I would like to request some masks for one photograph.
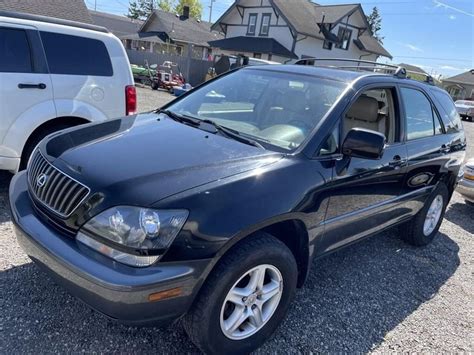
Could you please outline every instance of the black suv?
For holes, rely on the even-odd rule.
[[[17,174],[11,182],[10,201],[17,237],[25,252],[74,295],[104,314],[127,323],[169,322],[181,318],[192,341],[206,353],[241,353],[255,350],[273,333],[285,315],[297,288],[304,285],[312,260],[398,224],[403,238],[409,243],[423,247],[434,239],[456,184],[466,144],[461,121],[448,93],[429,84],[407,79],[404,70],[360,72],[306,65],[279,65],[242,68],[213,79],[157,111],[98,124],[90,124],[51,135],[40,143],[30,159],[27,171]]]

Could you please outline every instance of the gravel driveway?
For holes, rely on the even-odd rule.
[[[384,233],[338,252],[314,263],[309,279],[304,288],[299,291],[287,319],[274,336],[259,352],[263,353],[332,352],[450,352],[473,352],[474,298],[474,240],[474,208],[467,206],[456,193],[450,204],[439,234],[433,243],[425,248],[413,248],[399,241],[396,230]],[[68,294],[34,266],[21,250],[15,241],[7,205],[7,194],[10,175],[0,172],[0,353],[96,352],[145,353],[194,353],[198,351],[186,337],[181,325],[177,324],[165,329],[128,327],[117,324],[96,313]],[[160,106],[171,97],[166,93],[139,88],[139,108],[144,111]],[[471,142],[474,142],[474,123],[467,122],[465,126]],[[151,105],[147,107],[142,100],[146,94]],[[468,155],[474,156],[472,146]]]

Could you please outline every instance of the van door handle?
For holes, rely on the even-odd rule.
[[[20,83],[19,85],[18,83],[18,88],[21,89],[39,89],[43,90],[47,88],[46,84],[42,83],[36,84],[28,84]]]

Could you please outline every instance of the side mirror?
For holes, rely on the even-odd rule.
[[[347,156],[374,160],[381,159],[382,155],[383,155],[386,139],[384,135],[378,132],[366,129],[358,128],[353,128],[348,133],[344,141],[342,148],[342,153]]]

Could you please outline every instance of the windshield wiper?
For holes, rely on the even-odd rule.
[[[243,136],[237,131],[220,125],[213,121],[208,119],[203,119],[205,120],[201,120],[201,123],[205,123],[214,126],[216,130],[222,133],[228,137],[232,138],[245,144],[251,145],[260,148],[264,148],[260,143],[252,139]]]
[[[183,123],[187,123],[191,124],[195,126],[199,126],[200,124],[200,120],[186,115],[178,114],[172,111],[160,109],[154,112],[158,113],[162,113],[174,120]]]

